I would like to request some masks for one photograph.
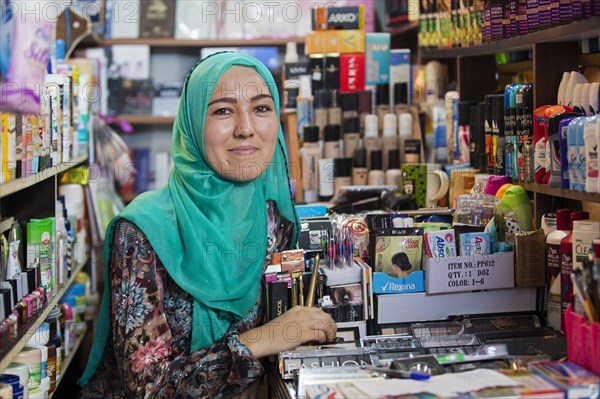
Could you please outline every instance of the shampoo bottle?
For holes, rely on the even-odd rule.
[[[546,239],[546,297],[547,323],[556,330],[560,330],[561,326],[561,275],[560,248],[561,240],[568,235],[570,226],[570,219],[571,209],[559,209],[556,213],[557,221],[556,230],[549,234]]]
[[[560,246],[561,274],[561,330],[564,334],[565,330],[564,317],[568,306],[572,301],[572,296],[573,290],[571,280],[571,276],[573,268],[573,235],[572,237],[573,222],[579,220],[585,220],[589,219],[589,212],[572,212],[570,215],[570,223],[569,232],[565,237],[561,239]]]
[[[557,97],[557,104],[560,105],[566,105],[565,102],[565,98],[566,88],[569,81],[570,76],[570,72],[564,72],[561,80],[559,86]]]

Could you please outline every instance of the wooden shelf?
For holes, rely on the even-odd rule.
[[[503,64],[497,64],[497,69],[499,73],[508,74],[514,74],[528,70],[533,71],[533,61],[529,60],[530,61],[522,61],[514,62]]]
[[[416,30],[419,28],[418,22],[407,22],[403,24],[392,28],[389,28],[385,31],[390,33],[392,37],[404,34],[411,31]]]
[[[600,36],[600,17],[594,17],[586,20],[574,22],[556,27],[498,41],[480,45],[461,48],[435,49],[421,49],[421,56],[423,60],[447,58],[453,58],[461,56],[474,56],[490,54],[501,52],[522,50],[532,48],[534,43],[558,42],[567,42],[591,38]]]
[[[150,115],[115,115],[114,118],[127,122],[133,125],[150,125],[155,124],[164,125],[173,124],[175,117],[154,116]]]
[[[87,331],[87,327],[84,327],[81,333],[81,336],[77,338],[76,343],[69,356],[63,360],[63,363],[61,363],[61,372],[59,380],[56,381],[56,385],[54,391],[49,394],[48,398],[52,398],[57,391],[60,383],[65,375],[67,370],[75,356],[80,346],[84,340]]]
[[[0,234],[2,234],[7,231],[11,228],[13,223],[14,223],[14,217],[9,217],[2,219],[0,223]]]
[[[161,38],[151,39],[107,39],[99,41],[101,46],[105,46],[125,44],[148,45],[154,47],[224,47],[231,46],[235,47],[242,46],[284,46],[289,42],[294,42],[300,44],[304,44],[306,38],[302,37],[292,37],[288,38],[279,38],[271,39],[267,38],[253,39],[245,39],[215,40],[205,39],[199,40],[179,39],[169,38],[165,39]]]
[[[65,171],[81,164],[87,160],[87,155],[76,158],[75,159],[41,171],[35,174],[22,178],[17,179],[0,185],[0,198],[2,198],[29,187],[55,176]]]
[[[600,64],[600,53],[594,53],[592,54],[581,54],[579,57],[579,61],[581,65],[588,66],[599,66]]]
[[[26,323],[19,326],[17,336],[12,338],[3,339],[0,346],[0,374],[7,368],[14,358],[22,349],[39,327],[45,320],[51,311],[74,281],[78,273],[84,268],[87,263],[87,259],[79,265],[78,265],[67,282],[46,305],[42,310],[37,312],[35,316],[29,319]]]
[[[579,201],[600,203],[600,193],[590,193],[558,188],[553,188],[546,184],[529,183],[523,182],[513,181],[513,183],[522,186],[525,190],[540,194],[574,200]]]

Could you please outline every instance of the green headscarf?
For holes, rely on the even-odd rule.
[[[245,66],[255,69],[267,84],[279,116],[279,98],[277,88],[271,73],[262,63],[249,55],[234,53],[218,53],[204,59],[196,65],[186,79],[173,129],[172,148],[174,167],[166,187],[158,191],[142,194],[109,224],[104,245],[105,289],[98,322],[97,332],[86,369],[79,382],[84,386],[94,374],[101,360],[111,327],[110,314],[110,281],[108,275],[110,252],[116,219],[124,218],[136,224],[144,233],[169,274],[179,286],[193,297],[192,332],[191,350],[195,351],[212,344],[224,335],[232,322],[241,319],[255,305],[267,248],[267,199],[275,202],[282,217],[296,224],[290,245],[295,245],[299,226],[291,196],[284,138],[280,127],[278,134],[278,142],[270,165],[256,180],[245,182],[233,182],[220,177],[207,162],[204,146],[204,125],[208,103],[219,78],[233,65]]]

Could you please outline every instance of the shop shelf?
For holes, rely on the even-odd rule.
[[[37,329],[44,321],[50,312],[74,281],[77,275],[85,266],[88,260],[83,261],[75,269],[67,282],[45,306],[41,311],[38,311],[37,315],[31,318],[24,324],[19,326],[17,336],[12,338],[4,339],[0,346],[0,374],[4,371],[33,335]]]
[[[490,54],[501,52],[523,50],[532,48],[533,43],[562,42],[581,40],[600,36],[600,17],[595,17],[581,21],[573,22],[569,24],[534,32],[528,34],[479,45],[459,48],[437,49],[421,49],[421,58],[424,60],[433,59],[452,58],[463,56],[474,56]]]
[[[14,217],[8,217],[3,219],[2,219],[0,223],[0,234],[2,234],[10,229],[12,225],[14,222]]]
[[[152,47],[173,47],[177,48],[186,47],[224,47],[231,46],[235,47],[242,46],[284,46],[289,42],[294,42],[300,44],[304,44],[306,38],[302,37],[292,37],[288,38],[277,38],[273,39],[269,38],[245,39],[225,39],[221,40],[207,39],[195,40],[170,38],[138,39],[107,39],[99,41],[101,46],[119,45],[124,44],[148,45]]]
[[[512,183],[522,186],[525,190],[540,194],[557,197],[579,201],[600,203],[600,193],[591,193],[572,190],[556,188],[553,188],[545,184],[530,183],[514,181]]]
[[[86,155],[44,170],[32,175],[14,180],[0,185],[0,198],[2,198],[34,185],[50,178],[54,177],[60,173],[79,165],[87,161],[87,155]]]

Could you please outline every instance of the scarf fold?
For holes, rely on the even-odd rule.
[[[173,129],[172,152],[174,166],[165,189],[141,194],[109,224],[103,249],[105,285],[96,334],[86,369],[79,382],[82,386],[87,384],[100,364],[111,328],[109,262],[116,221],[122,217],[136,224],[144,233],[169,274],[179,286],[193,297],[191,352],[211,345],[223,336],[233,322],[242,319],[256,302],[267,248],[267,229],[268,221],[266,201],[270,200],[276,202],[280,215],[296,225],[290,245],[296,244],[299,224],[291,196],[284,137],[280,126],[275,150],[271,163],[257,179],[246,182],[234,182],[222,178],[208,165],[204,149],[204,125],[208,104],[219,77],[233,65],[246,66],[256,70],[268,86],[279,117],[279,97],[275,82],[271,74],[263,64],[249,55],[225,52],[212,55],[199,62],[186,78]]]

